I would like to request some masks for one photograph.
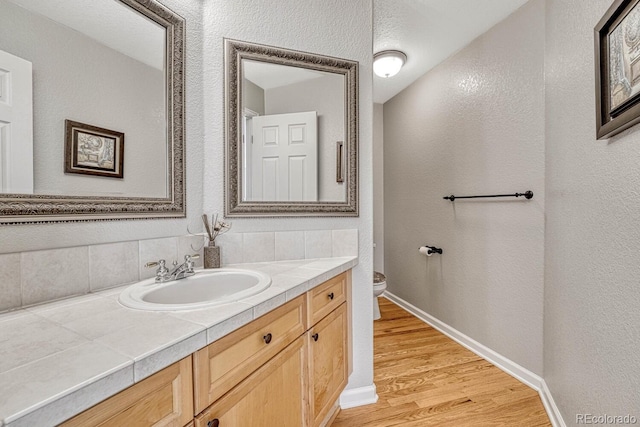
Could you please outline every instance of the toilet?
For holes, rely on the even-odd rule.
[[[378,301],[378,297],[383,294],[387,287],[386,282],[386,278],[384,274],[378,272],[374,272],[373,285],[373,320],[377,320],[381,318],[381,316]]]

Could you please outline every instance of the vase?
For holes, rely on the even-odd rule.
[[[206,269],[215,268],[219,268],[221,264],[220,247],[216,246],[213,242],[210,242],[209,245],[204,247],[204,268]]]

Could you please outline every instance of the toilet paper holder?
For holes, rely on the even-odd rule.
[[[442,248],[438,248],[434,246],[425,245],[423,246],[429,249],[429,254],[438,253],[438,254],[442,254],[443,252]]]

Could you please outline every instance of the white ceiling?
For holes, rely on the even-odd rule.
[[[265,90],[301,82],[321,77],[324,75],[322,72],[296,67],[249,60],[243,60],[242,66],[245,78]]]
[[[396,76],[385,79],[374,75],[374,103],[384,103],[408,86],[429,70],[458,51],[523,5],[528,0],[373,0],[374,20],[374,52],[391,49],[404,51],[408,58],[406,64]]]
[[[459,50],[524,4],[528,0],[373,0],[374,20],[374,52],[390,49],[402,50],[407,56],[407,62],[399,74],[391,78],[384,79],[374,75],[374,102],[383,104],[432,68]],[[113,2],[92,3],[92,10],[101,4],[112,8],[90,15],[105,17],[98,20],[87,20],[86,15],[78,13],[86,9],[85,0],[9,0],[24,7],[45,15],[104,43],[112,48],[157,68],[162,69],[164,49],[164,31],[157,25]],[[312,76],[299,77],[304,80]]]

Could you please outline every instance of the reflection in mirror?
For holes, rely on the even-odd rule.
[[[88,8],[85,0],[0,0],[0,93],[8,94],[8,103],[0,96],[0,194],[0,223],[149,217],[160,216],[184,216],[183,165],[183,72],[184,20],[154,0],[95,0]],[[65,133],[65,122],[77,123],[74,131]],[[31,94],[23,87],[33,87]]]
[[[33,194],[90,196],[95,195],[150,197],[166,197],[166,124],[164,55],[165,49],[165,29],[156,23],[115,1],[98,1],[89,9],[82,0],[59,2],[44,0],[0,0],[0,49],[31,63],[33,68],[33,158],[15,155],[24,147],[32,145],[21,137],[20,121],[3,120],[4,126],[11,127],[13,137],[5,142],[5,150],[17,158],[6,167],[8,172],[24,170],[25,165],[32,165],[35,172]],[[64,123],[67,119],[124,133],[126,144],[122,179],[102,178],[90,175],[64,174]],[[13,179],[14,183],[5,186],[4,193],[24,192],[17,184],[22,179]],[[98,147],[83,145],[82,150],[97,158],[101,153]],[[31,104],[31,99],[23,99],[21,93],[14,93],[14,105]],[[27,80],[31,75],[19,75],[18,81]]]
[[[333,201],[346,202],[345,184],[336,182],[335,166],[336,142],[345,140],[344,105],[345,75],[244,59],[242,63],[243,77],[242,95],[243,121],[242,155],[244,161],[243,170],[243,201]]]
[[[226,110],[227,129],[226,216],[291,215],[324,215],[357,216],[357,62],[260,45],[226,40]]]

